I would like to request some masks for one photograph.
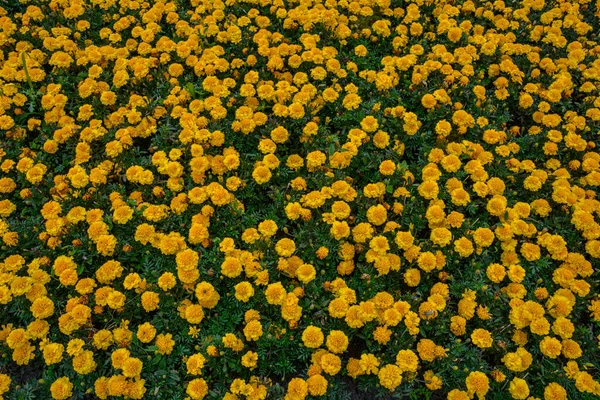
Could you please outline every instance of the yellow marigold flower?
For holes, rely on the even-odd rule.
[[[519,347],[516,352],[508,353],[502,358],[502,361],[509,370],[516,372],[521,372],[526,370],[531,364],[533,360],[531,354],[527,350],[522,347]]]
[[[443,137],[449,136],[452,130],[452,126],[449,122],[445,120],[442,120],[436,123],[435,130],[436,134]]]
[[[296,275],[297,277],[302,283],[307,284],[316,278],[316,271],[314,267],[310,264],[301,264],[296,271]]]
[[[425,272],[429,272],[436,268],[437,264],[437,260],[434,254],[430,252],[422,252],[424,253],[420,253],[417,259],[418,266]]]
[[[64,347],[62,344],[56,343],[47,343],[43,348],[43,355],[46,365],[50,365],[58,363],[63,360]]]
[[[465,334],[466,332],[466,319],[461,316],[452,316],[451,319],[450,329],[453,334],[457,336],[461,336]]]
[[[425,181],[419,185],[418,190],[419,194],[424,198],[430,200],[437,198],[437,197],[439,193],[439,188],[437,183],[433,181]]]
[[[125,361],[130,357],[130,353],[127,349],[121,348],[116,350],[111,354],[111,358],[112,366],[117,369],[122,369],[122,367]]]
[[[491,347],[493,343],[493,339],[489,331],[482,329],[475,329],[471,335],[471,340],[477,347],[482,348],[487,348]]]
[[[122,396],[128,391],[128,387],[126,377],[122,375],[112,375],[106,382],[106,391],[108,396]],[[98,386],[99,391],[103,391],[101,387],[102,383]]]
[[[493,231],[488,228],[481,227],[476,229],[473,233],[473,238],[477,246],[482,247],[490,247],[493,242],[495,238]]]
[[[74,60],[73,59],[70,55],[62,51],[56,51],[58,52],[54,52],[49,62],[51,66],[52,65],[62,68],[68,68]]]
[[[316,374],[309,377],[306,381],[308,391],[311,396],[323,396],[327,393],[328,384],[327,380],[320,374]]]
[[[225,276],[231,278],[235,278],[239,276],[242,272],[242,265],[239,259],[232,257],[226,257],[224,261],[221,265],[221,273]]]
[[[282,126],[279,126],[272,130],[270,135],[272,140],[276,143],[280,144],[284,143],[288,140],[289,136],[289,132],[286,128]]]
[[[350,228],[347,222],[345,221],[333,221],[332,226],[331,224],[330,232],[334,239],[338,240],[338,241],[349,236],[350,234]]]
[[[44,319],[49,317],[54,314],[54,302],[49,298],[45,296],[41,296],[34,300],[30,308],[33,316],[38,319]]]
[[[143,343],[147,343],[151,342],[154,338],[156,334],[156,330],[153,325],[148,322],[141,324],[138,328],[136,335],[139,341]]]
[[[200,375],[202,372],[202,367],[203,369],[206,362],[205,358],[202,354],[198,353],[189,357],[186,363],[187,373],[193,375]]]
[[[543,354],[551,358],[556,358],[561,354],[562,346],[558,339],[552,337],[546,336],[540,343],[540,349]]]
[[[121,276],[123,271],[123,267],[121,266],[120,262],[113,260],[109,260],[98,268],[96,271],[96,278],[99,283],[106,284],[110,283]]]
[[[154,311],[155,310],[159,308],[159,303],[160,301],[159,294],[154,292],[147,291],[142,294],[141,299],[141,303],[143,308],[148,312]]]
[[[4,395],[3,394],[8,392],[10,387],[11,379],[8,375],[4,374],[0,374],[0,395]]]
[[[430,109],[435,107],[437,105],[437,101],[435,97],[431,94],[430,95],[429,93],[424,95],[421,99],[421,103],[426,109]]]
[[[448,245],[452,240],[452,235],[451,231],[445,228],[436,228],[432,230],[430,236],[430,240],[437,245],[444,247]]]
[[[171,353],[175,344],[175,340],[172,340],[172,336],[169,332],[168,334],[160,334],[156,336],[155,344],[158,348],[155,352],[163,355]]]
[[[516,377],[510,382],[509,388],[509,392],[513,399],[525,399],[529,396],[530,392],[527,382],[523,379]]]
[[[389,341],[391,337],[392,331],[386,327],[380,326],[374,330],[373,334],[373,338],[379,343],[383,345],[387,344]]]
[[[457,172],[460,168],[462,164],[460,160],[457,156],[453,154],[449,154],[449,155],[444,156],[441,161],[440,164],[445,171],[452,173]]]
[[[393,175],[396,170],[396,165],[393,161],[389,160],[385,160],[380,164],[379,168],[379,172],[383,175],[385,176],[389,176]]]
[[[380,368],[378,373],[379,383],[384,387],[391,391],[392,391],[399,386],[402,380],[401,369],[396,365],[392,364],[388,364],[381,368]]]
[[[280,256],[283,257],[289,257],[295,252],[296,248],[296,246],[293,240],[286,238],[285,238],[278,241],[275,246],[275,249]]]
[[[67,399],[72,396],[73,385],[70,381],[68,377],[61,377],[53,382],[50,388],[51,394],[53,399],[58,400],[62,400]]]
[[[367,115],[361,122],[361,127],[364,131],[369,133],[374,132],[379,128],[379,124],[376,118],[370,115]]]
[[[270,181],[272,174],[270,170],[265,166],[260,165],[255,168],[252,174],[253,179],[259,184],[261,185],[266,183]]]
[[[449,40],[455,43],[459,41],[461,39],[462,33],[462,29],[458,27],[453,27],[448,30],[447,35]]]
[[[286,399],[293,400],[304,400],[308,393],[308,386],[306,381],[300,378],[292,378],[288,384],[287,390]]]
[[[343,331],[337,330],[332,330],[327,337],[326,344],[328,349],[333,353],[338,354],[343,353],[347,349],[349,342],[348,338]]]
[[[159,287],[164,291],[168,291],[173,288],[176,284],[176,279],[175,275],[169,272],[165,272],[159,277],[158,282],[157,281]]]
[[[251,244],[255,242],[261,238],[261,236],[256,228],[248,228],[242,233],[242,237],[241,237],[244,242]]]
[[[337,318],[344,318],[349,307],[348,302],[342,297],[331,300],[328,307],[329,313],[332,317]]]
[[[240,301],[244,302],[248,302],[255,292],[253,287],[251,283],[245,281],[239,283],[234,287],[235,291],[235,298]]]
[[[121,368],[124,376],[131,378],[138,377],[141,372],[143,367],[143,363],[140,359],[133,357],[128,357],[123,363]]]
[[[362,354],[359,362],[360,368],[363,374],[377,374],[379,371],[380,360],[373,354],[368,353],[366,354]]]
[[[95,362],[93,358],[93,352],[88,350],[84,350],[75,356],[72,361],[74,370],[80,375],[84,375],[88,374],[92,372],[96,369],[97,364]]]
[[[457,389],[453,389],[453,390],[449,392],[447,396],[448,400],[466,400],[470,399],[470,397],[468,393],[464,391]]]
[[[311,172],[315,170],[318,167],[322,165],[326,162],[327,156],[322,152],[317,150],[312,152],[308,153],[306,157],[306,163],[307,169]]]
[[[106,350],[114,341],[112,332],[106,329],[102,329],[95,333],[93,339],[94,348]]]
[[[581,392],[593,393],[596,394],[597,392],[597,387],[598,383],[594,379],[592,375],[585,371],[581,371],[576,374],[575,379],[577,389]]]
[[[339,97],[339,96],[338,92],[334,89],[330,87],[327,87],[322,93],[323,98],[325,101],[330,103],[336,101]]]
[[[354,110],[358,108],[359,108],[360,104],[361,104],[362,100],[360,96],[354,93],[349,93],[351,94],[346,95],[342,101],[342,104],[346,110]]]
[[[541,180],[536,176],[528,176],[523,182],[523,187],[528,190],[531,191],[536,192],[541,189],[543,184]]]
[[[329,255],[329,249],[323,246],[322,246],[318,248],[316,252],[317,258],[319,258],[321,260],[325,258]]]
[[[0,129],[4,130],[8,130],[14,127],[14,122],[13,118],[8,115],[3,115],[1,116],[0,117]]]
[[[300,119],[304,117],[305,113],[304,107],[301,104],[297,103],[292,103],[288,108],[288,114],[291,118],[296,119]]]
[[[534,102],[533,98],[530,94],[525,92],[526,93],[521,93],[519,97],[519,106],[524,109],[526,109],[532,106]]]
[[[387,212],[384,206],[379,204],[371,207],[367,210],[367,218],[370,223],[377,226],[383,225],[387,220]]]
[[[503,216],[507,206],[507,199],[503,196],[499,195],[495,195],[493,198],[488,201],[486,208],[488,212],[492,215],[499,217]]]
[[[474,249],[472,242],[468,239],[464,237],[462,237],[455,241],[454,242],[454,248],[457,253],[462,257],[467,257],[471,255],[473,253]]]
[[[294,170],[298,170],[304,166],[304,159],[300,156],[296,154],[291,154],[288,158],[286,162],[286,166]]]
[[[253,320],[246,324],[243,331],[245,336],[248,341],[252,340],[256,341],[257,340],[262,336],[263,332],[262,325],[259,321],[255,320]]]
[[[403,276],[404,280],[407,285],[411,287],[415,287],[419,284],[421,279],[421,275],[419,270],[415,268],[410,268],[405,271],[405,272]]]
[[[334,354],[330,353],[325,353],[321,358],[319,363],[324,372],[332,376],[337,374],[341,369],[341,359]]]
[[[251,370],[255,368],[257,364],[258,360],[258,355],[256,352],[248,351],[247,353],[243,355],[241,361],[243,366],[250,369]]]
[[[478,397],[483,398],[489,390],[489,378],[482,372],[476,371],[469,374],[466,379],[466,384],[468,392],[471,397],[476,394]]]
[[[103,105],[112,105],[116,102],[117,98],[115,93],[111,91],[103,91],[100,97],[100,100]]]
[[[208,386],[206,382],[203,378],[196,378],[191,381],[187,384],[186,391],[190,398],[194,400],[200,400],[204,398],[208,393]]]
[[[184,315],[186,320],[191,324],[199,324],[204,318],[204,312],[201,305],[195,304],[189,304],[185,309]]]
[[[373,144],[378,148],[382,149],[386,147],[390,144],[390,139],[389,134],[383,131],[379,130],[373,137]]]
[[[424,378],[426,387],[430,390],[438,390],[442,388],[443,384],[443,380],[432,371],[430,370],[429,370],[424,373]]]
[[[261,234],[262,235],[266,237],[270,237],[274,235],[277,231],[278,228],[276,223],[274,221],[270,220],[266,220],[261,222],[258,226],[258,230]]]
[[[567,393],[565,389],[558,383],[552,382],[545,387],[544,394],[544,400],[567,400]]]
[[[27,327],[27,332],[32,338],[37,339],[42,339],[46,337],[50,329],[50,325],[47,321],[43,320],[33,320]]]
[[[112,235],[101,235],[96,242],[96,248],[98,252],[102,255],[107,256],[112,256],[118,243],[116,237]]]
[[[396,365],[404,372],[416,372],[418,368],[419,362],[417,355],[411,350],[400,350],[396,356]]]

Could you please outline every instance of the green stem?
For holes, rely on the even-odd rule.
[[[23,51],[21,54],[22,61],[26,77],[30,88],[32,92],[34,91],[32,82],[28,72],[28,68],[27,68],[25,56],[25,52]]]

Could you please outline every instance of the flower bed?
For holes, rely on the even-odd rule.
[[[0,21],[0,398],[257,399],[434,398],[593,399],[600,395],[600,299],[598,295],[600,255],[600,155],[597,150],[600,121],[600,9],[597,2],[536,0],[480,2],[361,0],[242,1],[22,0],[1,2]]]

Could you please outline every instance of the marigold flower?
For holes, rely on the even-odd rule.
[[[263,332],[262,325],[259,321],[255,320],[253,320],[246,324],[245,328],[244,329],[244,334],[247,340],[252,340],[256,341],[257,340],[262,336]]]
[[[278,241],[275,246],[275,249],[280,256],[284,257],[288,257],[292,255],[295,251],[296,250],[296,246],[293,240],[285,238]]]
[[[72,396],[73,385],[68,377],[61,377],[53,382],[50,388],[51,394],[53,399],[60,400],[67,399]]]
[[[160,300],[159,295],[158,293],[152,292],[147,291],[142,294],[141,299],[141,303],[143,308],[148,312],[154,311],[154,310],[158,309]]]
[[[306,381],[300,378],[292,378],[288,384],[287,390],[286,399],[293,400],[304,400],[308,393],[308,386]]]
[[[197,400],[203,399],[208,393],[208,386],[206,382],[203,378],[196,378],[189,382],[186,388],[186,392],[192,399]]]
[[[251,283],[244,281],[245,282],[241,282],[234,287],[235,291],[235,296],[237,300],[244,302],[248,302],[255,292],[253,287]]]
[[[138,328],[136,336],[142,343],[147,343],[151,342],[154,338],[156,334],[156,330],[153,325],[147,322],[142,324],[138,327]]]
[[[347,349],[349,341],[347,336],[345,335],[343,331],[333,330],[328,334],[326,342],[327,348],[333,353],[338,354],[343,353]]]
[[[544,394],[544,400],[567,400],[567,393],[565,389],[558,383],[552,382],[545,387]]]
[[[471,340],[477,347],[482,348],[487,348],[491,347],[493,343],[493,339],[489,331],[482,329],[475,329],[471,335]]]
[[[469,395],[472,396],[476,393],[479,397],[483,397],[489,390],[489,380],[487,376],[482,372],[476,371],[469,374],[466,379],[466,384]]]

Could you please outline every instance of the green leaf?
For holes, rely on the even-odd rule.
[[[333,155],[335,151],[335,145],[332,143],[331,143],[328,148],[328,152],[329,156]]]
[[[188,92],[191,96],[193,99],[195,96],[195,90],[194,85],[190,82],[188,82],[185,86],[186,91],[188,91]]]
[[[162,356],[158,354],[158,355],[155,356],[152,360],[150,364],[153,365],[155,365],[159,363],[162,358]]]

